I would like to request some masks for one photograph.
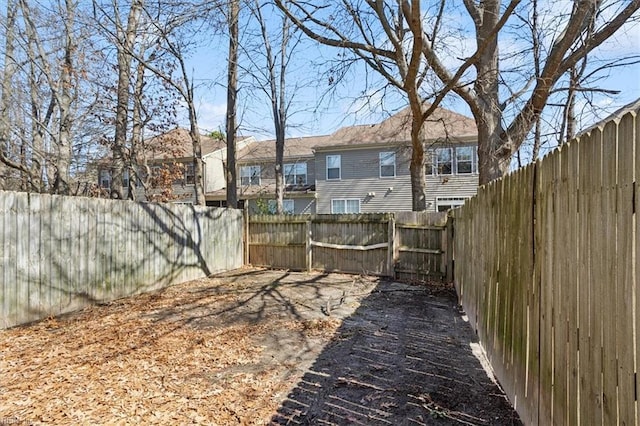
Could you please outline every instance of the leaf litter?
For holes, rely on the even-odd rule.
[[[295,384],[295,376],[283,382],[283,370],[290,366],[282,363],[264,366],[265,345],[260,344],[261,337],[276,330],[297,333],[302,337],[328,342],[341,323],[337,318],[310,318],[268,317],[261,321],[244,321],[241,309],[232,310],[239,297],[233,292],[251,287],[252,283],[242,282],[229,286],[221,279],[210,278],[193,281],[156,292],[118,300],[101,306],[95,306],[58,318],[52,318],[33,324],[0,331],[0,419],[16,419],[37,424],[102,424],[265,424],[277,409],[282,399]],[[202,318],[208,318],[208,324],[201,324]]]

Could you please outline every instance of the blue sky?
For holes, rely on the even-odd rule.
[[[359,98],[362,93],[372,94],[374,89],[363,85],[365,78],[362,71],[352,73],[348,81],[339,90],[340,94],[317,108],[316,100],[328,84],[311,62],[322,62],[322,57],[331,57],[337,49],[319,48],[308,41],[295,68],[293,80],[303,82],[303,87],[296,96],[297,107],[292,109],[297,112],[290,120],[291,127],[287,132],[287,136],[296,136],[328,134],[340,127],[347,125],[378,122],[394,110],[403,106],[402,97],[374,93],[371,101],[367,105]],[[197,90],[198,98],[199,124],[202,128],[208,130],[224,129],[226,106],[226,40],[220,37],[219,42],[201,49],[190,59],[197,81],[201,84]],[[640,64],[627,67],[614,69],[608,75],[603,73],[596,84],[600,88],[620,91],[619,95],[593,94],[593,103],[596,107],[596,113],[586,113],[580,117],[579,128],[585,128],[622,106],[640,98]],[[269,105],[266,101],[260,101],[249,95],[256,91],[245,84],[238,95],[242,124],[241,133],[255,135],[259,140],[272,137],[272,126]],[[640,24],[628,25],[598,49],[597,57],[603,60],[633,55],[640,55]],[[452,96],[446,100],[443,106],[468,116],[470,113],[465,103]],[[475,47],[473,40],[460,40],[460,51],[464,53]],[[502,51],[518,48],[518,40],[505,40]],[[580,112],[586,107],[586,101],[579,97],[577,107]]]

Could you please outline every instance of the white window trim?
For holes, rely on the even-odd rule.
[[[299,163],[290,163],[284,164],[284,176],[285,184],[287,179],[287,175],[286,171],[289,166],[293,169],[293,175],[292,173],[294,183],[292,184],[295,185],[305,185],[307,184],[308,176],[308,166],[306,162],[301,162]],[[302,183],[298,183],[297,181],[299,176],[303,176],[297,174],[296,171],[297,166],[304,164],[305,166],[304,182]]]
[[[434,154],[435,175],[448,176],[453,175],[455,171],[454,166],[455,168],[455,161],[454,157],[455,153],[452,147],[442,147],[440,148],[436,148]],[[449,163],[450,163],[451,172],[446,174],[444,173],[440,173],[439,166],[440,165],[438,153],[443,150],[448,150],[450,155],[450,159]]]
[[[294,214],[295,212],[295,203],[294,199],[286,198],[284,199],[283,200],[283,213],[286,214]],[[276,212],[276,205],[277,201],[274,199],[269,199],[267,203],[267,206],[271,214],[275,214]],[[287,205],[291,206],[289,207],[291,208],[287,208]]]
[[[335,198],[330,200],[331,204],[331,214],[359,214],[361,211],[361,200],[358,198]],[[352,201],[356,201],[358,204],[358,212],[352,213],[335,213],[334,208],[334,202],[338,202],[336,201],[340,201],[344,202],[345,210],[347,206],[347,202]]]
[[[396,176],[397,169],[396,168],[396,153],[392,151],[386,151],[384,152],[379,152],[379,177],[383,179],[388,178],[395,178]],[[382,176],[383,158],[387,158],[392,156],[393,160],[393,175],[389,176]]]
[[[109,170],[105,169],[101,169],[99,173],[99,186],[102,188],[106,189],[110,189],[111,188],[112,180],[111,172]],[[103,185],[103,182],[106,182],[106,185]]]
[[[332,155],[327,155],[325,161],[326,159],[326,180],[341,180],[341,168],[342,170],[341,163],[341,155],[339,154],[334,154]],[[338,172],[338,177],[336,178],[329,178],[329,157],[337,157],[339,161]]]
[[[469,175],[478,174],[478,169],[477,162],[478,164],[477,153],[477,147],[471,146],[462,146],[457,148],[456,146],[454,156],[455,154],[455,175]],[[458,148],[470,148],[472,152],[471,161],[471,173],[459,173],[458,168]]]
[[[259,165],[248,165],[246,166],[241,166],[240,175],[240,182],[242,186],[259,186],[261,183],[261,166]],[[257,169],[258,184],[254,184],[251,182],[253,175],[252,171],[253,169]],[[248,177],[249,181],[250,182],[246,185],[242,183],[242,182],[245,177]],[[242,172],[248,169],[250,174],[246,175]]]
[[[451,208],[463,205],[469,197],[436,197],[436,205],[435,207],[436,211],[440,211],[439,208],[441,206],[449,206]]]

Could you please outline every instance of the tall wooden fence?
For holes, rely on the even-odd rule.
[[[456,260],[455,283],[462,304],[485,349],[497,376],[525,423],[534,425],[613,424],[639,425],[637,391],[640,387],[638,371],[640,356],[640,292],[638,286],[640,267],[640,197],[637,193],[637,180],[640,175],[639,121],[635,112],[569,143],[537,163],[480,189],[477,195],[455,213],[454,247]]]
[[[298,270],[309,270],[314,269],[397,277],[409,279],[426,279],[435,276],[441,277],[445,275],[449,266],[446,248],[446,214],[440,213],[405,213],[330,215],[258,215],[249,217],[247,240],[249,257],[248,262],[253,265]]]
[[[78,309],[92,303],[105,301],[196,278],[242,266],[242,211],[177,205],[143,204],[130,202],[9,192],[0,192],[0,316],[0,328],[7,327]]]

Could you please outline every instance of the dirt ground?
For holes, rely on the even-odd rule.
[[[461,318],[452,290],[440,285],[413,285],[349,275],[243,269],[206,279],[201,279],[148,294],[120,300],[61,317],[0,332],[0,424],[201,424],[224,425],[240,424],[431,425],[513,425],[521,424],[499,387],[490,380],[472,352],[473,332]]]

